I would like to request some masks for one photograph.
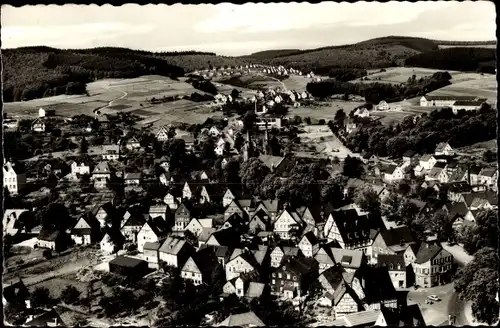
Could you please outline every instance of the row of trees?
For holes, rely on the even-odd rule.
[[[448,72],[436,72],[432,76],[410,81],[398,85],[387,83],[357,83],[345,82],[338,80],[329,80],[317,82],[311,82],[307,84],[306,89],[313,97],[325,98],[337,94],[352,94],[365,97],[366,103],[377,104],[383,100],[390,102],[399,101],[423,95],[427,93],[451,84],[450,82],[451,76]]]
[[[369,122],[361,125],[353,132],[346,137],[345,144],[352,150],[357,152],[368,151],[378,156],[388,156],[399,157],[408,150],[413,150],[421,154],[433,152],[437,144],[441,142],[448,142],[454,147],[461,147],[496,138],[496,112],[485,105],[480,111],[462,111],[455,115],[449,107],[433,111],[428,115],[424,114],[419,118],[412,116],[405,117],[400,123],[390,126],[385,126],[378,122]]]

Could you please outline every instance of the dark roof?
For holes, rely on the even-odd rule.
[[[291,271],[298,275],[304,275],[314,271],[318,264],[317,261],[312,258],[296,258],[288,256],[284,256],[282,261],[282,265],[286,266],[287,270]]]
[[[312,231],[308,231],[303,237],[307,238],[309,242],[313,245],[319,244],[319,240],[318,239],[314,234]]]
[[[209,272],[214,270],[218,263],[217,258],[214,253],[212,249],[208,248],[204,248],[199,250],[195,253],[192,256],[193,260],[198,268],[201,272]]]
[[[389,270],[390,271],[396,270],[403,271],[406,269],[404,258],[402,254],[395,255],[391,254],[379,254],[377,258],[377,266],[381,267],[382,266],[386,266]]]
[[[240,241],[240,236],[236,230],[232,227],[224,229],[213,232],[210,238],[214,237],[220,245],[225,246],[236,246]]]
[[[121,233],[120,230],[112,228],[106,225],[103,229],[103,236],[107,234],[111,238],[112,242],[116,244],[120,244],[124,242],[125,238],[124,237]]]
[[[141,264],[145,262],[145,261],[138,259],[130,257],[124,256],[119,256],[108,263],[111,264],[124,267],[134,268]]]
[[[397,295],[396,291],[390,277],[387,267],[366,267],[362,272],[362,278],[365,282],[365,299],[366,303],[371,304],[386,300],[391,300],[396,299]]]
[[[344,278],[343,277],[343,269],[339,266],[333,266],[326,270],[321,273],[320,276],[323,276],[327,281],[333,289],[337,289],[337,288],[342,282]]]
[[[403,157],[410,157],[410,158],[416,155],[416,152],[412,150],[407,150],[403,155]]]
[[[464,216],[467,214],[468,210],[467,205],[462,202],[454,202],[456,203],[446,204],[445,206],[448,212],[451,217],[460,216]]]
[[[412,242],[414,239],[410,230],[407,226],[396,227],[398,228],[389,229],[384,231],[380,231],[380,234],[387,246],[391,246],[396,245],[401,243],[405,243]]]
[[[456,181],[458,182],[453,182],[445,185],[448,189],[448,191],[453,192],[459,193],[462,192],[470,192],[472,189],[470,185],[467,182],[463,181]]]
[[[450,96],[432,95],[426,95],[424,96],[426,100],[447,100],[466,101],[473,101],[479,98],[475,96]]]
[[[109,201],[102,204],[98,204],[93,207],[91,211],[92,215],[96,215],[101,208],[105,211],[108,215],[113,212],[114,208],[111,202],[110,203]]]
[[[417,303],[412,305],[405,306],[400,309],[395,309],[386,307],[382,305],[380,310],[385,319],[388,326],[406,327],[425,326],[425,321],[422,315],[420,308]]]
[[[487,101],[485,100],[487,99],[483,99],[479,98],[481,99],[475,101],[459,100],[454,103],[453,106],[480,106]]]
[[[122,227],[129,226],[138,226],[142,227],[146,222],[149,215],[137,213],[132,213],[131,215],[123,225]]]
[[[23,300],[28,298],[30,294],[28,289],[26,287],[20,277],[19,280],[16,282],[3,288],[3,296],[7,302],[11,302],[17,300]]]
[[[443,249],[441,245],[436,244],[422,243],[416,255],[415,263],[420,264],[421,264],[433,259],[439,252]]]
[[[62,231],[51,231],[47,229],[42,229],[39,234],[37,238],[37,239],[47,241],[55,241],[59,236],[61,232]]]
[[[347,210],[335,211],[331,213],[341,235],[343,240],[347,244],[354,243],[364,241],[370,238],[370,234],[371,224],[368,215],[363,215],[359,216],[356,209],[349,209]]]

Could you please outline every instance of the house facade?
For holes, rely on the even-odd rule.
[[[26,186],[26,173],[19,168],[15,167],[11,162],[6,162],[3,166],[3,184],[8,190],[10,194],[15,195]]]

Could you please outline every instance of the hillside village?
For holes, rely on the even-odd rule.
[[[38,118],[17,128],[34,137],[57,138],[69,132],[78,149],[55,156],[38,148],[35,161],[6,158],[3,167],[6,207],[3,220],[7,259],[4,289],[24,290],[3,300],[13,323],[31,325],[49,324],[62,325],[110,323],[156,325],[198,324],[230,326],[263,326],[286,322],[350,326],[403,324],[412,326],[455,322],[453,314],[437,320],[421,308],[441,301],[435,294],[427,297],[424,304],[411,302],[409,294],[418,290],[450,285],[456,277],[456,260],[448,245],[467,243],[469,238],[483,238],[475,227],[496,216],[498,169],[492,164],[472,165],[447,142],[436,143],[433,151],[420,154],[410,149],[398,157],[381,157],[369,152],[354,153],[340,161],[335,155],[299,157],[294,152],[300,130],[314,125],[284,117],[283,113],[312,97],[306,92],[267,89],[248,99],[215,96],[225,115],[224,119],[211,119],[201,125],[165,126],[155,129],[134,127],[135,116],[99,114],[62,119],[40,107]],[[343,141],[371,119],[370,110],[362,108],[326,126]],[[424,106],[453,107],[479,113],[483,103],[479,99],[423,97]],[[289,74],[283,67],[262,69],[276,74]],[[64,283],[56,293],[48,282],[57,280]],[[47,263],[59,263],[52,269],[44,268]]]

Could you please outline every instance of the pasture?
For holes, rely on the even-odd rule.
[[[352,111],[356,108],[364,104],[364,102],[351,102],[338,100],[329,101],[326,106],[304,105],[300,107],[295,108],[291,108],[287,115],[289,117],[299,116],[303,118],[309,117],[313,120],[318,120],[323,119],[326,121],[333,120],[337,111],[341,109],[348,115]]]
[[[496,45],[490,44],[486,45],[438,45],[439,49],[456,48],[456,47],[465,48],[483,48],[492,49],[496,49]]]
[[[283,82],[287,89],[292,90],[296,90],[294,91],[301,92],[306,91],[306,87],[308,83],[312,81],[312,79],[311,78],[307,78],[304,76],[294,75],[290,75],[289,78],[284,80]]]
[[[479,96],[477,97],[487,98],[490,104],[496,104],[497,100],[497,86],[496,77],[492,75],[486,75],[482,76],[478,74],[481,78],[466,80],[462,81],[431,92],[430,95],[463,96]],[[476,74],[474,73],[468,73],[471,74]]]

